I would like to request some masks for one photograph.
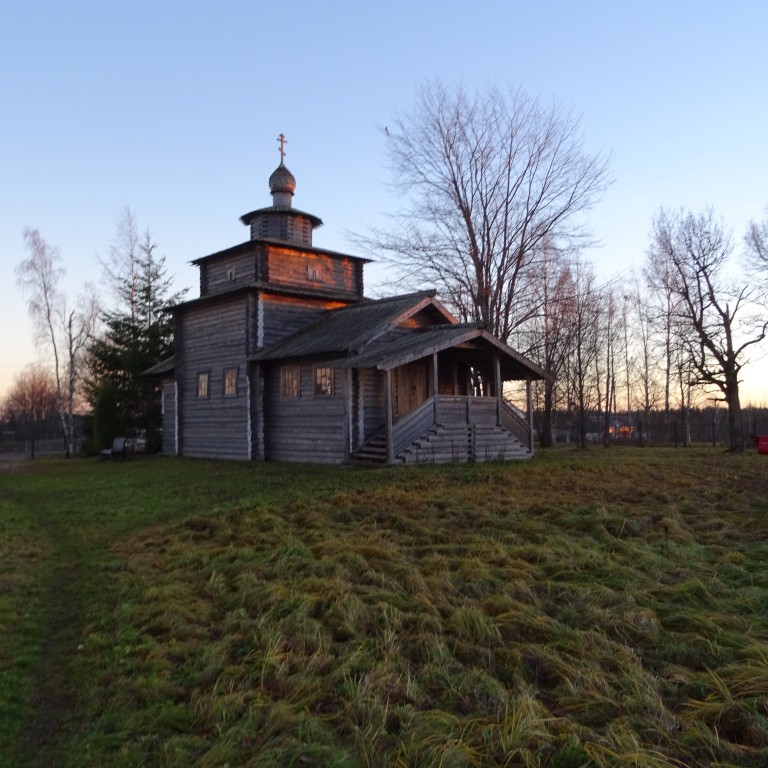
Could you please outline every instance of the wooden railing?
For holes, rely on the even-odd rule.
[[[513,407],[502,400],[500,410],[500,419],[501,425],[515,436],[529,451],[531,447],[531,434],[529,425],[525,419],[521,417]]]
[[[393,455],[397,455],[427,431],[435,422],[435,408],[434,397],[429,397],[415,409],[397,421],[392,427]]]
[[[492,426],[500,424],[519,440],[526,448],[530,449],[531,437],[528,423],[512,406],[493,397],[475,397],[444,395],[438,395],[436,402],[434,396],[428,398],[411,412],[398,420],[392,427],[393,450],[391,455],[396,456],[429,430],[433,425],[438,424],[448,427],[463,426]]]
[[[437,422],[441,424],[460,425],[484,425],[491,426],[497,424],[497,399],[490,397],[475,397],[448,395],[439,395],[437,406]]]

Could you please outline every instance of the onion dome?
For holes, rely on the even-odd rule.
[[[269,185],[274,207],[291,207],[291,200],[296,188],[296,180],[293,175],[281,160],[280,164],[277,169],[273,172],[269,178]]]

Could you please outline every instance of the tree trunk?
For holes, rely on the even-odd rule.
[[[739,394],[738,381],[738,373],[729,372],[726,376],[726,385],[724,392],[728,409],[729,441],[729,451],[740,453],[744,451],[745,440]]]
[[[545,380],[544,385],[544,402],[540,428],[539,439],[541,447],[551,447],[552,443],[552,421],[553,399],[554,382],[550,380]]]

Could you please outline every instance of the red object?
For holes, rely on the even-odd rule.
[[[757,435],[757,449],[758,453],[764,454],[768,454],[768,435]]]

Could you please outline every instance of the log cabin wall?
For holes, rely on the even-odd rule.
[[[303,329],[320,318],[326,310],[344,306],[345,302],[332,302],[291,297],[274,294],[265,293],[262,299],[263,327],[262,346],[267,347],[291,334]]]
[[[290,215],[267,215],[255,216],[250,223],[250,234],[251,240],[260,240],[265,238],[282,240],[297,243],[308,247],[312,247],[312,221],[307,217],[302,215],[297,211],[292,211]]]
[[[162,422],[163,426],[162,441],[162,453],[165,455],[175,455],[178,453],[177,434],[177,387],[174,379],[163,380],[162,387]]]
[[[181,452],[187,456],[238,459],[250,459],[251,447],[248,433],[249,417],[247,370],[245,358],[247,318],[247,304],[242,295],[227,301],[188,308],[184,315],[184,332],[177,341],[181,347],[179,354],[184,366],[177,373],[181,380],[181,397],[179,430],[183,441]],[[232,393],[225,393],[226,371],[235,370],[235,387]],[[198,374],[208,374],[207,392],[203,397],[198,394]]]
[[[358,369],[358,385],[359,389],[358,396],[358,418],[362,428],[362,443],[385,428],[386,416],[385,389],[386,385],[386,377],[384,372],[371,368]]]
[[[284,397],[282,390],[282,365],[271,365],[265,375],[265,425],[266,459],[279,461],[323,463],[341,463],[346,458],[345,431],[345,402],[344,371],[331,369],[333,380],[333,396],[316,396],[314,392],[315,378],[315,365],[305,363],[297,366],[300,370],[300,393],[298,397]]]
[[[252,283],[259,279],[259,255],[258,250],[251,245],[247,251],[240,253],[234,253],[211,259],[200,263],[200,296],[203,297],[223,293]]]
[[[319,292],[347,295],[351,298],[362,298],[361,264],[359,260],[335,254],[329,254],[318,252],[300,251],[296,249],[271,245],[267,249],[266,272],[265,278],[270,284]]]

